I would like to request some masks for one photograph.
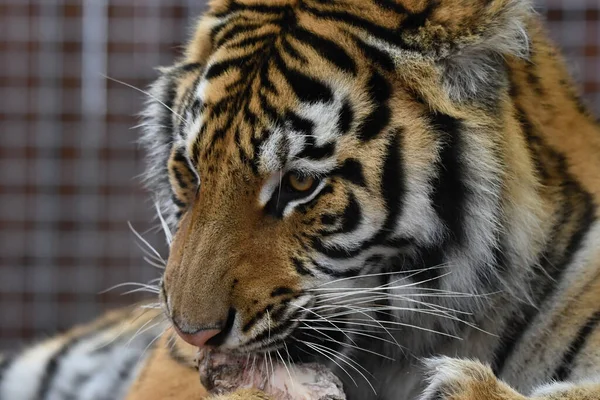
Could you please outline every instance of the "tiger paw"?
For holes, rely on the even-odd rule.
[[[438,357],[425,360],[427,386],[419,400],[525,400],[526,398],[498,379],[489,367],[479,362],[469,360],[444,357]]]

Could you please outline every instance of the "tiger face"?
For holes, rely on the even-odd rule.
[[[528,42],[523,33],[526,5],[524,1],[352,1],[215,1],[199,24],[183,61],[165,70],[152,89],[154,98],[146,109],[147,131],[144,140],[151,154],[147,177],[175,234],[162,284],[162,296],[167,314],[184,339],[196,345],[213,345],[230,352],[247,353],[279,348],[284,343],[299,345],[310,339],[300,333],[317,323],[335,325],[333,343],[351,340],[352,328],[341,334],[338,326],[362,319],[362,327],[378,328],[371,315],[390,315],[412,325],[418,320],[423,330],[437,322],[415,311],[431,293],[473,293],[483,287],[492,290],[504,282],[500,272],[487,267],[496,262],[497,249],[525,260],[534,253],[539,235],[532,233],[539,198],[527,191],[536,184],[519,139],[507,133],[514,122],[507,118],[509,82],[504,57],[519,57]],[[477,306],[458,297],[437,296],[427,301],[434,316],[444,307],[465,311]],[[500,243],[503,225],[519,240]],[[521,199],[520,213],[512,200]]]

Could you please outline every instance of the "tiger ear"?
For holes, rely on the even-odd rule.
[[[503,58],[509,55],[527,59],[529,55],[529,40],[527,32],[527,24],[532,12],[530,0],[456,0],[446,1],[434,0],[429,4],[434,4],[425,23],[416,29],[408,30],[402,33],[403,41],[411,45],[427,58],[432,59],[440,70],[443,85],[452,100],[462,101],[478,97],[490,89],[490,85],[496,85]]]

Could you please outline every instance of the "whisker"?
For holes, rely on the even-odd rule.
[[[366,333],[362,330],[350,329],[346,329],[346,333],[347,332],[361,336],[369,337],[370,338],[379,340],[387,343],[396,345],[400,346],[399,344],[393,341],[384,338],[369,334]],[[318,328],[314,328],[314,329],[331,331],[335,331],[335,329],[326,327],[320,327]],[[308,327],[304,326],[306,327],[298,327],[299,330],[313,329],[313,327]]]
[[[306,346],[317,352],[334,363],[335,364],[343,371],[344,371],[355,385],[357,388],[358,386],[357,382],[354,379],[348,372],[346,369],[345,369],[337,362],[332,358],[325,353],[320,351],[319,349],[312,345],[312,343],[296,339],[298,341],[302,343]]]
[[[357,345],[352,345],[347,343],[341,342],[330,337],[329,336],[329,340],[339,344],[345,347],[353,348],[359,350],[375,355],[382,357],[391,361],[395,361],[395,359],[380,353],[367,349],[361,347]],[[316,328],[306,323],[303,324],[317,331],[318,331],[318,328]],[[343,323],[345,321],[339,321],[339,320],[335,322],[341,322]]]
[[[128,221],[127,223],[130,229],[138,239],[148,247],[156,256],[161,261],[166,265],[166,262],[159,253],[154,247],[150,245],[150,243],[146,240],[133,228],[132,224]]]
[[[437,334],[459,340],[464,340],[457,336],[448,333],[442,332],[427,328],[411,324],[394,321],[381,321],[381,323],[411,328],[432,333]],[[331,321],[353,325],[359,325],[376,327],[377,326],[364,324],[359,322],[368,322],[370,320],[358,319],[346,319],[342,320],[333,320]],[[358,322],[353,322],[357,320]]]
[[[318,287],[326,286],[331,284],[335,284],[340,282],[357,279],[362,279],[366,278],[383,276],[392,275],[409,274],[414,273],[420,273],[425,271],[429,271],[435,269],[440,269],[445,267],[449,264],[445,263],[436,266],[419,269],[415,269],[402,271],[395,271],[376,273],[356,275],[357,276],[347,277],[341,278],[326,282],[322,284],[318,285]]]
[[[294,380],[288,367],[280,353],[279,350],[276,350],[277,355],[278,355],[282,362],[282,363],[286,370],[290,379],[290,380],[292,387],[294,390],[295,392],[295,387]]]
[[[320,315],[312,310],[298,305],[293,305],[296,307],[304,310],[313,314],[319,318],[321,320],[329,323],[334,327],[338,329],[348,340],[355,344],[353,340],[342,330],[334,324],[330,322],[329,321],[328,319]]]
[[[148,349],[168,330],[169,326],[168,326],[151,341],[148,344],[144,349],[140,355],[138,359],[138,363],[140,363],[143,357]]]
[[[171,245],[173,239],[172,234],[163,216],[159,206],[158,202],[155,201],[154,203],[162,228],[164,232],[165,236],[168,246],[172,246]]]
[[[386,314],[394,318],[398,318],[398,315],[387,311],[406,311],[439,317],[457,321],[468,325],[469,323],[455,316],[450,315],[446,312],[433,310],[428,310],[413,308],[386,306],[376,306],[372,307],[365,307],[357,309],[363,311],[368,311]],[[350,311],[341,311],[328,315],[329,318],[334,318],[354,314],[358,311],[354,307],[346,305],[331,305],[330,308],[345,308]],[[320,307],[326,307],[325,305]]]
[[[359,291],[357,292],[366,291],[386,291],[401,288],[405,288],[412,287],[424,284],[432,281],[441,279],[451,274],[451,272],[446,273],[432,278],[430,278],[420,281],[394,287],[385,287],[385,285],[368,288],[328,288],[330,289],[316,288],[310,289],[307,291],[329,291],[338,289],[339,290],[346,290],[349,292]]]
[[[141,93],[146,95],[152,99],[156,101],[163,106],[168,110],[173,113],[173,115],[177,116],[181,121],[185,123],[186,122],[184,118],[179,114],[174,111],[174,110],[159,99],[150,93],[135,86],[119,80],[111,77],[109,77],[103,74],[101,74],[104,78],[115,82],[135,90]]]
[[[271,352],[267,352],[271,366],[271,374],[269,380],[269,385],[273,388],[272,383],[274,376],[274,367],[271,355]],[[268,329],[268,342],[270,342],[271,326],[271,320],[270,315],[268,310],[266,310]]]
[[[100,292],[97,293],[99,294],[103,294],[115,289],[122,287],[129,286],[137,286],[142,288],[151,289],[158,289],[157,287],[152,285],[136,282],[123,282],[125,283],[120,283],[112,286]]]
[[[145,257],[149,257],[147,258],[152,261],[165,267],[166,263],[162,258],[160,258],[156,257],[155,255],[151,253],[138,242],[134,240],[135,245],[144,253]]]
[[[328,348],[325,346],[314,343],[312,344],[319,348],[323,351],[337,357],[340,361],[344,361],[349,367],[353,368],[356,372],[360,374],[362,378],[366,381],[373,391],[376,396],[377,392],[367,377],[354,366],[349,362],[344,359],[346,358],[354,363],[364,369],[361,365],[344,354]],[[367,371],[372,377],[374,376]]]
[[[159,294],[159,290],[154,290],[146,288],[137,288],[139,289],[135,289],[124,292],[119,295],[123,296],[131,294],[143,292],[148,293],[155,294]]]
[[[160,321],[150,325],[149,327],[145,328],[145,327],[153,321],[156,317],[154,317],[148,321],[141,326],[128,341],[126,345],[127,348],[137,336],[142,334],[155,327],[159,325],[165,321]]]

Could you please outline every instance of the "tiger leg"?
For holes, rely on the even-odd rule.
[[[496,378],[490,367],[475,361],[443,357],[427,360],[426,365],[428,372],[428,385],[420,400],[556,400],[600,400],[600,378],[597,383],[591,382],[573,383],[557,382],[544,386],[536,390],[528,397],[519,393],[504,382]]]

